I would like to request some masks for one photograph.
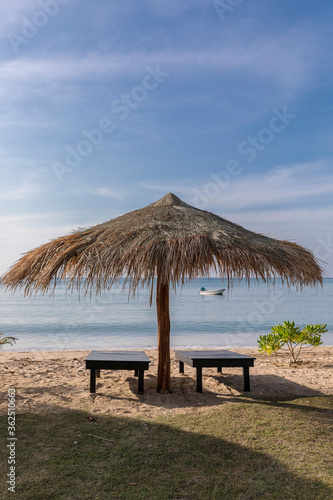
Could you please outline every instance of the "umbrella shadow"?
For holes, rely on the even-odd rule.
[[[160,393],[156,392],[157,377],[154,375],[150,375],[149,379],[145,380],[144,395],[137,394],[137,384],[135,379],[128,379],[129,386],[130,390],[138,396],[140,401],[149,406],[162,408],[167,410],[176,409],[198,408],[218,406],[230,400],[230,395],[217,393],[205,389],[203,393],[196,393],[195,381],[189,377],[171,377],[171,382],[172,392]],[[130,399],[125,396],[119,397],[113,396],[113,399]]]
[[[71,406],[73,400],[84,402],[88,398],[92,403],[104,401],[106,408],[112,409],[112,401],[122,401],[139,412],[142,404],[149,407],[161,408],[161,411],[176,409],[185,410],[189,408],[198,409],[217,406],[227,403],[243,401],[248,403],[260,400],[264,402],[279,398],[284,401],[299,397],[320,396],[324,395],[323,393],[275,375],[251,375],[251,392],[243,392],[243,375],[234,374],[208,374],[203,376],[203,393],[196,393],[196,383],[194,377],[189,375],[175,375],[171,377],[172,393],[156,393],[157,375],[150,373],[145,376],[144,383],[144,395],[138,394],[138,378],[130,374],[125,380],[112,382],[112,378],[104,379],[97,379],[96,392],[92,395],[89,391],[89,385],[86,379],[84,387],[71,384],[36,387],[25,387],[20,394],[20,411],[31,407],[38,411],[60,411],[62,401],[65,406]],[[49,395],[49,401],[39,401],[38,396]]]
[[[156,385],[157,377],[151,374],[149,379],[145,381],[145,393],[138,398],[144,403],[151,406],[157,406],[165,409],[180,408],[197,408],[218,406],[225,403],[244,401],[248,402],[261,400],[269,402],[273,399],[289,400],[301,397],[308,397],[321,396],[326,395],[321,392],[275,375],[257,375],[251,376],[251,392],[244,392],[243,387],[244,382],[242,375],[209,375],[203,378],[203,393],[197,393],[195,380],[192,377],[184,375],[171,377],[171,382],[172,392],[164,394],[156,392]],[[137,381],[133,378],[127,380],[131,391],[137,394]],[[215,388],[211,388],[213,382]],[[121,399],[127,399],[124,395]]]

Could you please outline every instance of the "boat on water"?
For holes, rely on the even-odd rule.
[[[202,286],[199,293],[202,295],[223,295],[225,289],[212,290],[207,290],[203,287]]]

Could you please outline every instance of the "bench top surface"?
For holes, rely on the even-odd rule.
[[[178,360],[178,354],[191,360],[201,360],[230,359],[256,359],[256,358],[235,352],[230,351],[226,350],[210,350],[212,351],[204,350],[205,351],[200,350],[188,351],[178,350],[174,352],[176,357]]]
[[[85,359],[85,361],[110,361],[110,362],[114,361],[119,362],[117,361],[142,362],[149,363],[150,359],[147,356],[144,351],[102,351],[92,350]]]

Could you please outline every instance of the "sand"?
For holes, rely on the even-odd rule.
[[[203,394],[195,392],[195,369],[185,365],[185,375],[179,374],[179,365],[172,350],[171,359],[172,394],[156,394],[157,350],[144,350],[152,361],[149,370],[145,372],[145,392],[142,396],[137,393],[137,379],[132,371],[101,371],[101,377],[97,379],[96,394],[89,394],[89,370],[86,370],[84,360],[89,351],[25,352],[0,352],[1,392],[0,412],[4,415],[7,411],[7,390],[13,387],[16,391],[17,413],[46,413],[70,410],[83,410],[92,415],[100,413],[138,417],[152,417],[157,415],[181,413],[191,411],[200,412],[206,409],[246,399],[255,399],[317,396],[333,394],[333,347],[322,346],[302,351],[300,363],[296,366],[289,363],[289,356],[268,356],[253,349],[234,349],[238,352],[256,357],[254,368],[250,368],[251,393],[243,393],[243,377],[241,368],[224,368],[222,374],[218,374],[216,368],[203,368]]]

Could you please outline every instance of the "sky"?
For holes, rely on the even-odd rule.
[[[254,231],[297,242],[314,252],[328,276],[333,277],[333,56],[333,2],[329,0],[252,1],[246,0],[123,0],[119,2],[107,0],[17,0],[0,3],[0,275],[26,251],[75,229],[93,225],[149,204],[171,191],[187,203],[212,212]]]

